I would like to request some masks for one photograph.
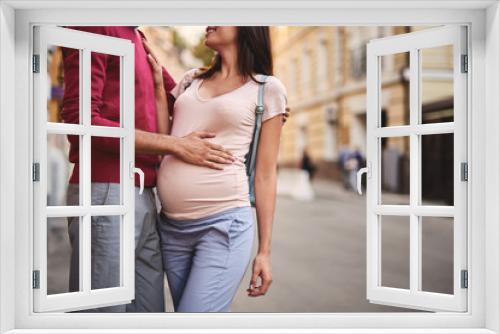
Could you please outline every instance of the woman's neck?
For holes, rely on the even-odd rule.
[[[237,50],[236,46],[230,46],[219,52],[221,59],[221,68],[219,72],[220,77],[224,79],[228,79],[236,77],[241,77],[242,75],[239,70],[238,65]]]

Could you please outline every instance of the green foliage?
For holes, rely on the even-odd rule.
[[[198,43],[192,47],[192,53],[194,57],[201,60],[203,64],[203,66],[207,66],[210,65],[214,56],[214,51],[204,45],[205,36],[201,35],[199,39]]]
[[[187,48],[187,44],[183,37],[180,35],[178,31],[174,28],[173,30],[172,28],[172,37],[173,45],[180,51],[182,51]]]

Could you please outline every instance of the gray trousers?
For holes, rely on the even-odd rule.
[[[139,189],[135,188],[135,205],[135,298],[132,303],[86,310],[83,312],[164,312],[164,277],[159,237],[156,226],[157,211],[154,192],[152,188],[145,188],[143,194],[139,196]],[[120,216],[104,216],[102,217],[92,217],[91,224],[91,289],[98,289],[119,286],[120,270]],[[79,291],[79,217],[70,217],[68,221],[69,236],[72,249],[70,268],[69,291]],[[109,183],[91,183],[91,189],[92,197],[91,201],[92,205],[115,205],[119,203],[120,191],[119,184]],[[67,205],[79,205],[79,186],[71,184],[68,188],[67,197]]]

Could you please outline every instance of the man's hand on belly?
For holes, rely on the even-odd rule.
[[[208,167],[213,169],[222,170],[225,164],[232,164],[236,159],[230,152],[223,147],[209,142],[206,139],[215,137],[215,134],[207,132],[194,132],[184,137],[177,139],[174,155],[181,160],[190,164]]]

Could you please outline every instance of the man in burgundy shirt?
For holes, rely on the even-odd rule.
[[[136,260],[135,291],[135,300],[129,304],[97,308],[89,311],[104,312],[164,312],[163,289],[163,273],[159,239],[156,229],[156,206],[153,188],[156,184],[156,169],[159,154],[172,154],[189,163],[220,169],[222,164],[232,163],[233,159],[230,153],[221,147],[210,143],[203,139],[215,136],[210,133],[195,133],[183,138],[177,138],[156,133],[157,129],[155,91],[153,76],[143,41],[144,35],[135,27],[104,27],[70,27],[78,30],[131,40],[135,47],[135,145],[136,151],[135,166],[143,170],[145,175],[143,195],[138,194],[138,178],[136,178],[135,219]],[[119,127],[120,117],[120,64],[119,57],[92,52],[91,63],[91,124],[97,126]],[[92,217],[91,240],[91,288],[96,289],[119,286],[120,268],[120,217],[112,216]],[[121,203],[120,169],[120,142],[118,138],[93,137],[91,143],[91,189],[92,205],[115,205]],[[79,123],[79,50],[63,48],[64,84],[65,90],[61,115],[65,123]],[[70,291],[79,291],[79,218],[69,218],[69,231],[72,248],[70,271]],[[68,188],[67,205],[79,205],[79,136],[68,136],[70,143],[70,161],[75,164]],[[168,93],[176,85],[167,71],[163,69],[164,90]]]

